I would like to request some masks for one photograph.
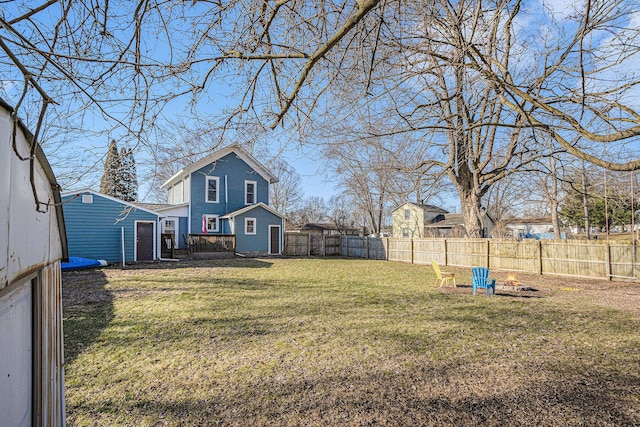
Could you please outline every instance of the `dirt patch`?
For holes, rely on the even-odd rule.
[[[608,281],[600,279],[580,278],[557,276],[528,274],[518,273],[517,280],[533,290],[513,290],[497,287],[496,297],[531,298],[547,298],[552,297],[567,300],[581,299],[599,305],[615,309],[634,312],[640,314],[640,283],[625,281]],[[441,288],[442,292],[450,294],[470,295],[472,287],[462,279],[457,288],[449,287]],[[496,272],[491,274],[491,278],[495,278],[498,285],[504,282],[509,276],[509,272]],[[456,269],[456,277],[464,277],[469,274],[465,269]],[[481,289],[476,296],[486,296],[485,290]]]

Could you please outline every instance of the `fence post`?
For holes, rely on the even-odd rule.
[[[414,262],[414,240],[412,237],[410,241],[411,260],[411,264],[415,263]]]
[[[349,257],[349,237],[347,234],[346,239],[346,247],[345,256],[348,257]]]
[[[610,244],[607,240],[606,244],[605,253],[605,259],[606,275],[607,275],[606,279],[609,281],[613,280],[612,279],[612,270],[611,259]]]
[[[542,240],[538,240],[537,243],[538,260],[537,273],[540,275],[544,274],[543,273],[542,253]]]
[[[311,233],[308,233],[307,236],[307,256],[310,256],[311,242]]]
[[[389,261],[389,240],[390,240],[387,236],[386,240],[385,255],[385,260]]]
[[[365,245],[366,259],[369,259],[369,238],[367,237],[365,237]]]
[[[444,251],[444,265],[447,266],[448,264],[448,255],[447,250],[448,252],[447,243],[447,239],[443,239],[443,244],[444,248],[443,253]]]
[[[486,268],[490,268],[490,241],[488,238],[486,241]]]

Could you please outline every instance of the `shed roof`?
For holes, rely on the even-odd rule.
[[[175,174],[164,183],[162,184],[161,188],[171,185],[187,176],[192,172],[196,171],[209,164],[229,154],[234,153],[251,167],[266,180],[270,183],[274,183],[278,181],[278,178],[274,175],[263,165],[248,152],[238,144],[234,143],[217,151],[206,157],[182,169]]]

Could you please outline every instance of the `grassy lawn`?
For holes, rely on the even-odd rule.
[[[436,425],[640,425],[640,285],[526,277],[538,292],[500,294],[494,298],[472,297],[470,287],[437,289],[431,267],[390,262],[338,259],[261,259],[168,263],[65,273],[63,280],[68,424],[74,426],[255,425],[330,426],[390,425],[405,426]],[[469,271],[459,269],[458,283],[469,283]]]

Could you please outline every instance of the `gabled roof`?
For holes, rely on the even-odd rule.
[[[83,190],[72,191],[66,192],[62,194],[62,197],[68,197],[81,194],[82,193],[90,193],[97,196],[128,206],[134,209],[144,211],[160,217],[164,217],[165,215],[153,210],[143,207],[144,204],[140,204],[133,202],[128,202],[118,198],[111,196],[89,189],[81,189]]]
[[[443,220],[423,225],[426,228],[450,228],[459,225],[464,225],[464,219],[463,214],[445,214]]]
[[[191,173],[198,170],[207,165],[232,153],[234,153],[271,184],[277,182],[278,178],[274,175],[263,165],[249,153],[239,145],[235,143],[213,153],[210,155],[182,169],[175,174],[160,186],[163,188],[169,186],[178,181],[183,179]]]
[[[252,210],[256,208],[261,207],[275,215],[282,218],[286,218],[284,215],[262,202],[258,202],[260,203],[250,205],[220,217],[220,219],[230,219],[239,215],[243,214]]]
[[[423,210],[423,211],[427,211],[437,213],[448,214],[446,213],[450,213],[444,209],[441,208],[433,205],[418,203],[408,202],[406,202],[394,209],[394,213],[397,210],[401,209],[403,207],[408,204],[419,208]]]

